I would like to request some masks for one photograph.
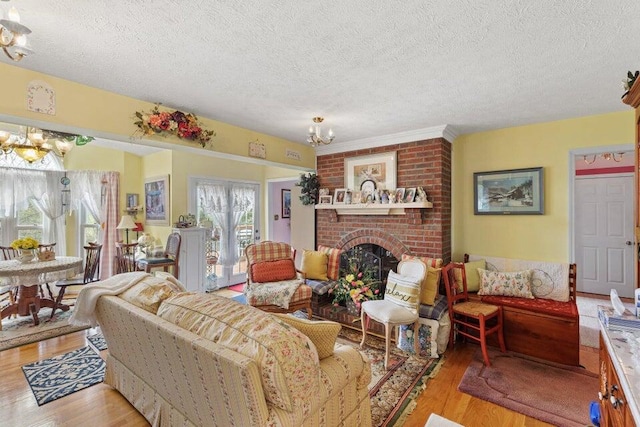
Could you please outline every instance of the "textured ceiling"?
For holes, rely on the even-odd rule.
[[[334,144],[449,124],[458,134],[623,110],[621,81],[628,70],[640,68],[640,1],[534,0],[431,0],[393,2],[382,0],[305,2],[301,1],[112,0],[72,1],[13,0],[0,2],[0,9],[18,8],[24,24],[31,28],[30,44],[35,53],[16,65],[166,106],[303,143],[312,117],[321,114],[337,135]],[[0,61],[11,62],[3,54]]]

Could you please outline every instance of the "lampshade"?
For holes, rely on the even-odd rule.
[[[120,222],[116,228],[119,229],[127,229],[127,230],[136,228],[136,225],[130,215],[123,215]]]

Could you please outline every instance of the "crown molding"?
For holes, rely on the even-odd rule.
[[[458,134],[456,130],[450,125],[445,124],[437,126],[392,134],[373,137],[349,141],[340,142],[318,147],[316,147],[316,156],[323,155],[333,154],[362,149],[372,148],[423,140],[437,138],[443,138],[451,143],[457,138]]]

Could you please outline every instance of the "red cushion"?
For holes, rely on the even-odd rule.
[[[484,303],[517,308],[534,312],[572,319],[577,319],[579,315],[575,301],[562,302],[548,299],[538,298],[532,299],[503,296],[483,296],[481,299]]]
[[[292,259],[283,259],[283,260],[259,262],[251,266],[251,274],[252,282],[262,283],[286,280],[296,279],[296,272],[294,263]]]

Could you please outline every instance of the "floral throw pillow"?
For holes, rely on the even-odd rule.
[[[532,271],[528,270],[513,272],[507,272],[491,271],[478,268],[480,276],[480,285],[478,295],[495,295],[516,297],[533,299],[534,297],[531,291],[531,277]]]

